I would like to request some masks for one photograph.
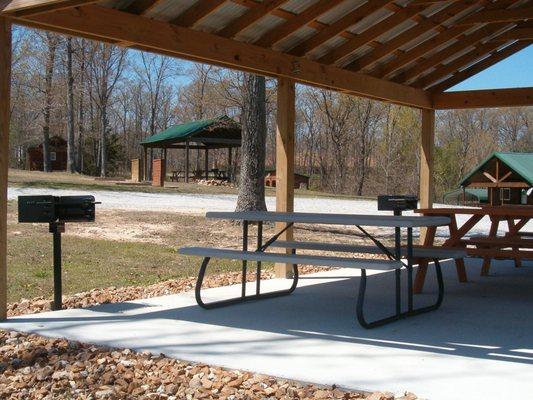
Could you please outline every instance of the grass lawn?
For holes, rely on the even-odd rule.
[[[197,276],[200,259],[178,255],[176,249],[185,245],[212,245],[219,241],[238,244],[239,228],[228,223],[223,225],[211,222],[202,217],[177,214],[124,212],[105,211],[99,213],[96,224],[68,224],[63,239],[63,288],[65,295],[93,289],[113,286],[146,285],[173,278]],[[52,236],[48,231],[48,224],[19,224],[16,219],[16,202],[8,202],[8,302],[14,302],[26,298],[41,296],[51,298],[53,291]],[[212,264],[209,274],[241,269],[239,262],[220,261]]]

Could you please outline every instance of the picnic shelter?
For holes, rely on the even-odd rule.
[[[238,0],[0,0],[0,319],[6,319],[7,265],[7,187],[10,110],[11,26],[17,24],[85,38],[111,44],[263,75],[277,79],[276,162],[276,211],[293,211],[294,197],[295,84],[303,84],[420,109],[420,207],[431,208],[433,199],[433,158],[435,142],[435,111],[441,109],[504,107],[533,105],[533,87],[447,92],[450,88],[529,46],[532,40],[533,1],[527,0],[390,1],[330,0],[268,0],[260,1]],[[290,265],[280,264],[276,266],[279,277],[290,273]],[[293,230],[285,229],[282,239],[291,240]]]

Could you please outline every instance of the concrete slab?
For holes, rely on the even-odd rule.
[[[533,394],[533,262],[518,270],[509,262],[497,262],[490,277],[479,277],[480,263],[471,259],[467,264],[471,281],[466,284],[458,284],[452,263],[445,263],[446,298],[441,310],[371,330],[363,330],[355,320],[355,296],[359,279],[352,271],[340,270],[303,277],[299,288],[291,296],[207,311],[197,307],[192,293],[187,293],[131,302],[105,305],[82,310],[68,310],[14,318],[0,324],[0,328],[11,329],[105,345],[145,350],[187,360],[252,371],[300,380],[364,390],[412,391],[428,399],[482,399],[527,398]],[[388,272],[369,277],[368,314],[377,317],[391,311],[393,282]],[[238,286],[206,290],[207,299],[218,299],[238,292]],[[434,286],[428,285],[426,294],[415,297],[418,304],[429,303],[435,293]],[[286,286],[288,281],[275,280],[264,283],[265,290]]]

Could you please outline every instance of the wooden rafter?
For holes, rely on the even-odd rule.
[[[521,28],[514,28],[491,40],[496,41],[500,41],[523,40],[533,40],[533,27],[525,27]]]
[[[154,8],[155,6],[159,4],[162,0],[136,0],[131,3],[124,11],[135,14],[140,15],[144,15]]]
[[[0,1],[0,12],[7,13],[13,16],[22,17],[36,15],[43,13],[52,12],[57,10],[61,10],[96,3],[101,0],[27,0],[5,1]]]
[[[395,6],[397,10],[382,21],[372,26],[333,50],[319,59],[318,61],[327,64],[332,64],[348,56],[355,51],[371,41],[425,10],[428,7],[424,5],[417,5],[419,6],[401,8],[397,6]]]
[[[90,35],[132,44],[157,53],[170,54],[174,56],[269,76],[293,79],[294,81],[371,98],[422,108],[431,108],[430,96],[423,91],[330,66],[326,66],[316,62],[214,35],[127,13],[122,11],[95,6],[87,6],[74,11],[68,10],[32,17],[30,20],[33,25],[40,25],[43,29],[68,31],[79,36]],[[20,23],[24,24],[26,19],[19,19]]]
[[[528,7],[523,7],[514,9],[496,10],[486,10],[473,14],[457,23],[461,25],[470,25],[480,23],[492,23],[515,22],[529,20],[533,19],[533,5]]]
[[[172,24],[174,24],[185,27],[191,27],[212,12],[224,5],[227,0],[204,0],[191,7],[185,11],[179,16],[171,21]]]
[[[309,24],[326,12],[334,8],[345,0],[321,0],[308,8],[300,14],[294,15],[281,25],[271,30],[256,41],[255,44],[264,47],[270,47],[282,40],[305,25]]]
[[[412,85],[413,87],[422,88],[426,88],[431,86],[445,78],[451,75],[456,71],[487,56],[487,55],[501,47],[501,43],[486,43],[477,45],[474,49],[466,53],[447,64],[440,65],[432,72],[415,81]]]
[[[368,2],[353,10],[307,40],[297,46],[289,52],[292,55],[299,56],[303,56],[327,41],[336,36],[372,13],[393,2],[389,0],[376,0],[374,1]]]
[[[480,2],[478,1],[466,1],[450,5],[432,16],[421,21],[413,27],[405,31],[389,41],[379,46],[365,55],[354,61],[345,68],[354,71],[358,71],[378,61],[422,35],[433,29],[436,29],[445,22],[466,9],[465,8]]]
[[[509,26],[505,24],[498,24],[494,25],[487,25],[472,33],[467,35],[462,35],[458,37],[455,43],[447,47],[436,53],[434,53],[422,60],[420,60],[409,69],[396,76],[392,81],[404,83],[412,80],[432,68],[438,65],[457,54],[461,53],[466,49],[472,46],[478,45],[480,42],[496,32]]]
[[[408,50],[399,54],[396,58],[383,65],[377,66],[371,74],[373,76],[383,78],[387,77],[406,65],[416,61],[432,50],[438,48],[464,34],[472,27],[468,26],[452,26],[447,29],[443,29],[440,33],[435,35],[427,40]],[[497,7],[502,8],[507,7],[515,3],[517,0],[500,0],[488,5],[488,8]]]
[[[437,93],[442,92],[473,76],[520,51],[528,47],[531,42],[527,42],[516,42],[500,50],[494,52],[489,56],[477,63],[463,70],[457,71],[449,78],[430,88],[431,91]]]
[[[264,0],[260,5],[252,9],[247,12],[242,16],[233,21],[220,31],[217,34],[221,36],[229,38],[233,37],[257,21],[265,16],[273,10],[279,7],[288,0]]]

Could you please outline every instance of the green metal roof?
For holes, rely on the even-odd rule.
[[[486,201],[484,202],[488,201],[488,190],[484,188],[466,188],[465,191],[468,194],[475,197],[481,202]],[[452,191],[448,192],[443,195],[443,200],[447,201],[452,197],[457,196],[461,196],[464,190],[459,188]]]
[[[241,137],[241,126],[232,119],[227,116],[223,116],[215,118],[190,122],[172,126],[164,131],[142,140],[140,144],[149,147],[154,147],[183,142],[188,140],[193,141],[207,143],[217,143],[221,144],[240,143]]]
[[[505,164],[516,173],[522,177],[529,185],[533,186],[533,153],[524,153],[502,152],[494,152],[484,160],[474,169],[461,180],[460,185],[464,186],[467,181],[476,173],[482,169],[491,159],[496,158]]]

